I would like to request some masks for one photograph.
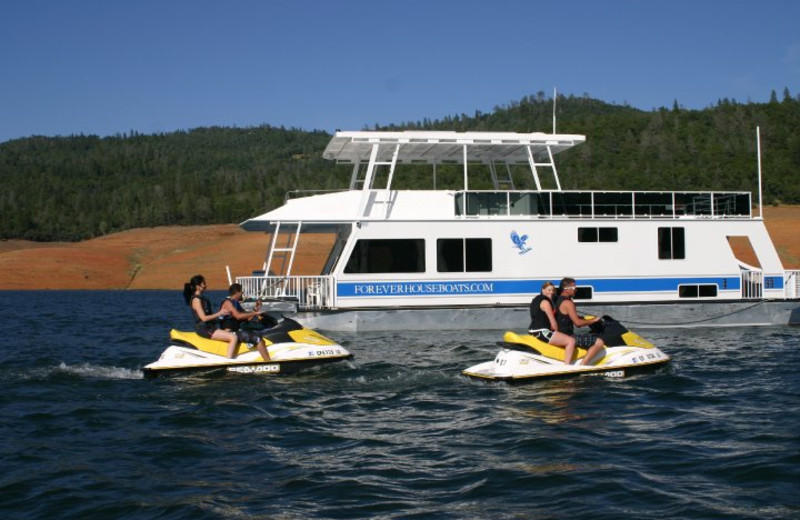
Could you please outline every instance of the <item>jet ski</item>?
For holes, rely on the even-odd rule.
[[[519,334],[509,331],[504,334],[504,341],[499,343],[502,349],[493,360],[475,365],[462,371],[463,375],[476,379],[514,383],[535,381],[540,379],[589,375],[621,378],[639,372],[652,371],[669,362],[670,357],[654,345],[609,316],[603,316],[601,320],[590,326],[591,332],[602,337],[606,345],[587,366],[579,364],[587,353],[586,349],[576,347],[576,358],[571,365],[564,364],[565,349],[542,342],[530,334]]]
[[[170,335],[172,342],[156,361],[145,366],[142,371],[147,379],[168,375],[195,373],[222,372],[252,373],[274,375],[292,373],[312,366],[350,359],[352,354],[334,341],[310,329],[305,328],[296,321],[285,317],[278,324],[259,333],[264,339],[270,359],[265,362],[253,344],[240,343],[235,358],[227,358],[228,342],[204,338],[196,333],[171,330]]]

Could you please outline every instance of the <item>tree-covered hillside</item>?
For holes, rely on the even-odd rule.
[[[237,222],[280,205],[287,190],[346,188],[351,169],[320,159],[330,134],[264,126],[255,128],[206,128],[156,135],[132,134],[101,138],[95,136],[33,137],[0,143],[0,238],[21,238],[37,240],[78,240],[131,228],[163,225]],[[769,103],[757,104],[722,100],[713,108],[686,111],[677,105],[648,112],[607,103],[586,97],[559,97],[557,101],[558,133],[586,134],[587,142],[557,159],[563,189],[656,190],[757,190],[755,127],[761,127],[765,202],[800,203],[800,101],[785,91],[781,100],[775,94]],[[552,131],[552,100],[540,93],[495,109],[489,114],[456,115],[439,120],[403,123],[389,129],[489,130],[523,132]]]

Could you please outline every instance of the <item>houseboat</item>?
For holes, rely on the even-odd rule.
[[[248,299],[260,299],[311,328],[329,330],[525,329],[529,321],[529,303],[544,283],[567,276],[577,279],[576,303],[580,312],[595,315],[609,314],[635,328],[800,324],[800,271],[784,269],[751,192],[641,191],[563,191],[555,163],[555,156],[586,141],[584,135],[531,133],[411,131],[336,131],[324,152],[324,158],[353,167],[347,191],[295,193],[281,207],[241,223],[244,230],[268,233],[264,264],[246,276],[236,276]]]

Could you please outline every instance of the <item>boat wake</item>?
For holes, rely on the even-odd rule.
[[[141,370],[135,370],[119,367],[94,365],[87,363],[76,365],[69,365],[63,362],[54,371],[87,378],[100,379],[129,380],[132,379],[144,379]]]

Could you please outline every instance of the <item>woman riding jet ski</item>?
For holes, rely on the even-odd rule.
[[[260,333],[270,357],[266,362],[252,344],[240,343],[234,357],[227,357],[228,342],[205,338],[194,332],[184,332],[173,329],[170,333],[170,337],[174,343],[163,352],[158,361],[146,365],[143,369],[145,377],[152,378],[167,375],[204,372],[223,371],[246,373],[285,374],[316,365],[349,359],[353,355],[342,346],[313,330],[305,328],[291,318],[285,318],[277,325]]]
[[[241,295],[241,286],[232,283],[229,292],[231,296],[216,313],[212,312],[210,301],[204,296],[206,281],[202,275],[195,275],[184,287],[183,296],[195,320],[195,332],[181,332],[173,329],[170,334],[171,340],[181,344],[169,346],[162,354],[159,360],[144,367],[143,371],[146,377],[188,372],[229,371],[252,373],[285,373],[309,366],[347,359],[353,356],[340,345],[312,330],[304,328],[293,320],[286,318],[272,328],[263,328],[264,311],[245,312],[237,305]],[[240,331],[241,321],[251,321],[257,319],[262,323],[258,330]]]
[[[481,363],[464,370],[461,374],[474,378],[486,380],[506,381],[512,383],[533,381],[537,379],[583,375],[600,375],[608,377],[624,377],[633,373],[653,370],[669,361],[670,357],[648,341],[627,329],[619,322],[608,316],[589,326],[593,333],[602,336],[606,346],[586,365],[579,364],[588,351],[582,348],[576,348],[577,354],[573,364],[564,364],[565,354],[564,348],[545,343],[529,334],[520,335],[510,331],[504,334],[504,342],[500,343],[503,348],[497,355],[494,360]]]

